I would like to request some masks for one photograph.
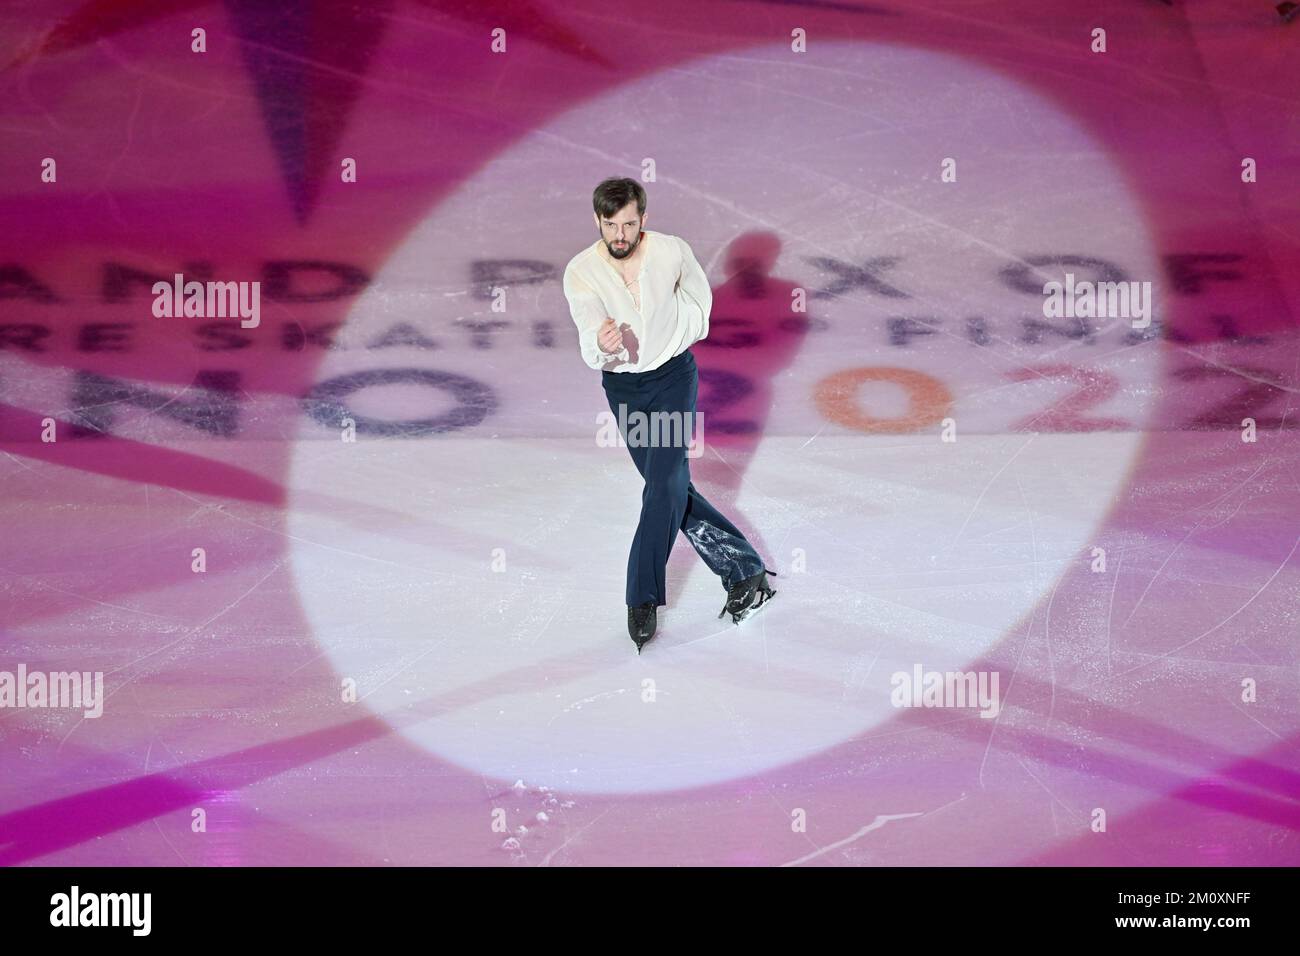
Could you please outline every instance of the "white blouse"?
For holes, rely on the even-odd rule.
[[[643,229],[643,258],[638,280],[632,285],[639,288],[640,305],[619,269],[600,253],[602,238],[573,257],[564,269],[563,286],[578,333],[582,358],[590,368],[615,372],[641,372],[655,369],[708,335],[712,295],[708,279],[688,244],[679,237]],[[597,332],[608,315],[624,333],[624,347],[619,353],[602,353],[597,342]],[[628,348],[629,331],[634,335],[638,346],[636,360],[632,363]]]

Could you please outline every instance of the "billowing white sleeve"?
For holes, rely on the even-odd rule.
[[[707,276],[695,257],[689,245],[681,238],[677,236],[682,252],[683,262],[679,285],[680,290],[693,305],[699,309],[702,317],[701,331],[697,340],[707,338],[709,330],[709,322],[713,297]]]
[[[598,332],[606,317],[605,308],[599,297],[572,269],[566,268],[563,278],[564,292],[569,304],[571,316],[578,330],[580,350],[584,362],[593,369],[600,370],[629,358],[626,346],[617,353],[606,353],[600,349],[597,338]]]

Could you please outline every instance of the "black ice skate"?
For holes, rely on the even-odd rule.
[[[729,589],[727,602],[718,616],[720,620],[725,614],[730,613],[735,624],[739,624],[765,604],[767,600],[774,596],[777,592],[769,587],[766,576],[769,573],[776,577],[776,572],[765,569],[757,574],[735,585]]]
[[[628,627],[630,636],[635,643],[639,655],[643,646],[654,636],[656,629],[656,605],[651,602],[634,607],[628,606]]]

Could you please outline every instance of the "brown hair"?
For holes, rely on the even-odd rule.
[[[646,208],[646,193],[642,186],[631,178],[610,178],[601,182],[593,192],[593,209],[602,218],[610,218],[630,202],[636,200],[638,215],[643,215]]]

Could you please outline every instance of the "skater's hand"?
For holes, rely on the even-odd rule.
[[[607,317],[598,331],[598,344],[601,350],[607,353],[612,354],[619,352],[623,347],[622,336],[614,321],[611,317]]]

